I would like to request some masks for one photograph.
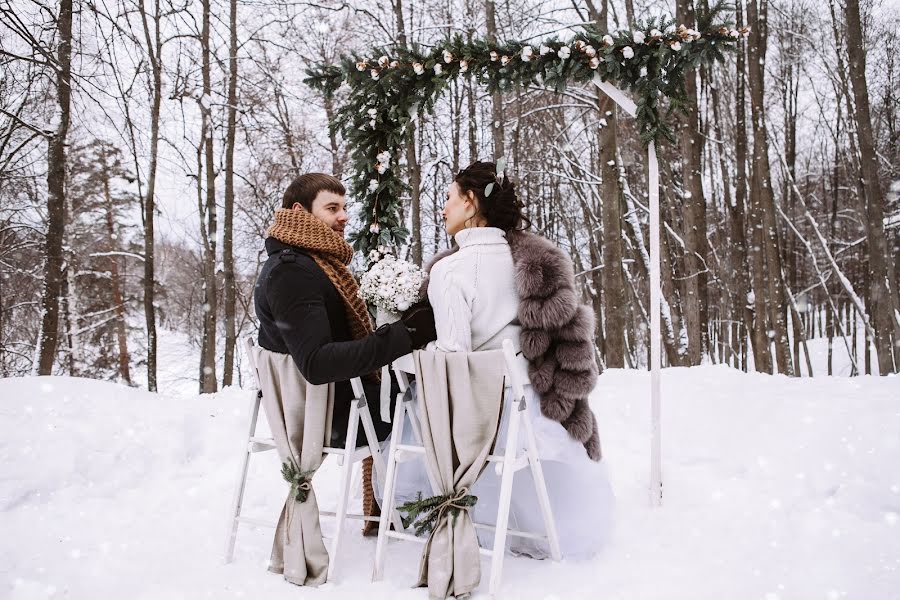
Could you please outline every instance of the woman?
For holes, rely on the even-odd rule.
[[[613,499],[604,462],[600,462],[600,448],[596,422],[586,400],[596,381],[597,370],[593,348],[593,317],[590,309],[578,305],[571,260],[545,238],[523,231],[531,225],[523,215],[513,183],[503,174],[497,174],[495,163],[477,162],[460,172],[451,184],[443,211],[446,230],[458,246],[432,259],[427,294],[434,311],[437,340],[427,348],[451,353],[501,349],[504,339],[510,339],[516,349],[523,381],[527,381],[526,401],[533,424],[563,553],[566,557],[583,558],[596,553],[611,534]],[[522,470],[515,476],[510,513],[510,528],[531,531],[544,531],[530,470]],[[486,469],[471,492],[479,498],[472,515],[476,522],[491,522],[496,516],[500,479],[493,468]],[[430,496],[425,472],[405,473],[403,467],[397,487],[399,503],[412,498],[419,489]],[[544,543],[511,535],[509,543],[511,551],[541,558],[550,554]],[[482,544],[490,545],[491,536],[483,534]],[[498,449],[506,443],[501,432]]]

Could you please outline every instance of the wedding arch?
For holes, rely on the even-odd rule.
[[[592,82],[636,120],[637,129],[647,151],[650,254],[651,374],[651,441],[650,496],[652,505],[661,505],[661,454],[659,176],[656,144],[675,140],[669,119],[686,101],[685,72],[724,60],[724,52],[735,51],[738,38],[748,35],[749,29],[734,30],[732,23],[722,20],[724,5],[720,3],[708,10],[697,12],[697,30],[677,25],[671,18],[661,17],[634,24],[634,28],[607,34],[588,28],[566,41],[555,37],[537,43],[514,41],[499,43],[454,37],[427,49],[394,46],[377,48],[364,55],[345,56],[339,65],[320,65],[308,70],[305,82],[331,99],[342,86],[348,89],[331,127],[341,133],[349,147],[352,164],[351,195],[363,203],[364,226],[351,238],[356,249],[367,255],[379,245],[393,246],[403,243],[409,234],[400,221],[400,201],[407,188],[396,168],[405,140],[405,130],[421,110],[431,112],[442,91],[453,78],[472,77],[490,91],[508,91],[527,86],[537,86],[560,92],[570,83]]]

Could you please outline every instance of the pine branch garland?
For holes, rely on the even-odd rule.
[[[454,77],[472,78],[491,92],[531,86],[562,92],[571,82],[585,83],[597,76],[631,92],[637,106],[637,129],[642,143],[674,141],[674,134],[669,122],[672,112],[686,107],[684,72],[724,60],[724,53],[735,51],[738,38],[749,35],[749,29],[735,30],[725,14],[732,8],[721,0],[708,9],[697,8],[698,30],[689,29],[664,16],[635,23],[632,29],[605,35],[590,26],[567,42],[554,37],[537,44],[514,41],[493,44],[484,39],[468,40],[459,34],[425,51],[418,46],[374,48],[369,56],[353,55],[344,58],[340,65],[320,65],[307,71],[306,83],[330,99],[341,93],[342,105],[330,127],[343,136],[351,149],[352,171],[351,194],[363,202],[364,227],[350,237],[351,243],[366,256],[379,245],[395,247],[404,243],[410,234],[399,221],[400,199],[409,192],[407,184],[400,179],[395,167],[400,159],[406,128],[419,112],[431,112],[441,93]],[[349,88],[343,98],[343,86]]]

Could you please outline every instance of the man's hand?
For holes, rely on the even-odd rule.
[[[402,315],[401,320],[408,329],[414,349],[420,349],[437,338],[433,310],[427,298],[413,305]]]

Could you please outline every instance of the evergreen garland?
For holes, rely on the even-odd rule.
[[[353,169],[351,194],[363,202],[364,223],[362,229],[350,236],[355,248],[366,256],[380,245],[391,247],[404,243],[409,234],[399,221],[400,200],[408,188],[396,173],[407,126],[421,111],[431,111],[440,94],[453,77],[472,77],[491,92],[531,86],[563,91],[569,82],[587,82],[597,76],[630,91],[637,106],[637,127],[642,143],[675,139],[667,120],[673,110],[683,109],[686,100],[684,72],[724,60],[724,52],[735,51],[737,39],[750,33],[747,27],[737,32],[730,21],[722,19],[729,6],[720,1],[707,10],[697,10],[698,31],[675,25],[674,20],[662,17],[636,23],[632,29],[604,35],[590,27],[567,42],[554,37],[536,45],[515,41],[495,43],[455,36],[427,50],[416,47],[375,48],[369,56],[351,55],[337,65],[321,65],[308,70],[305,82],[331,99],[342,86],[349,86],[349,93],[330,128],[341,133],[350,146]]]

